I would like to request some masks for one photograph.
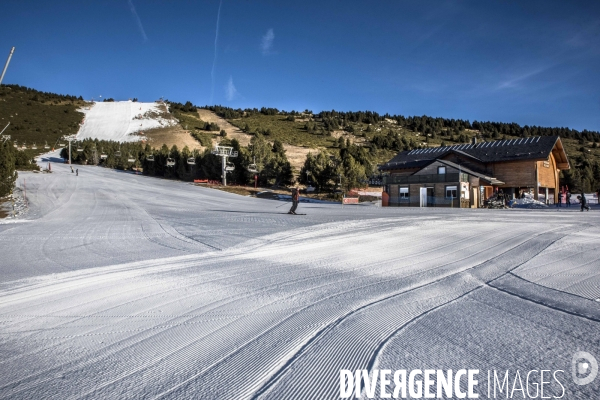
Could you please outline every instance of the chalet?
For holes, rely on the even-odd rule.
[[[392,206],[479,208],[495,191],[501,190],[513,198],[529,192],[536,200],[552,203],[559,187],[559,171],[570,168],[566,153],[558,136],[544,136],[484,142],[458,145],[413,150],[401,152],[379,169],[384,173],[384,186],[383,205]]]

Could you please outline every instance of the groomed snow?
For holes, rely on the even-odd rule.
[[[101,102],[93,103],[89,109],[86,108],[79,110],[85,114],[84,121],[77,135],[77,139],[93,139],[110,140],[122,142],[138,141],[142,138],[138,133],[150,129],[170,126],[176,124],[175,120],[163,118],[159,116],[165,110],[163,105],[158,103],[147,103],[127,101],[120,101],[118,102]]]
[[[340,369],[521,369],[562,369],[568,399],[592,399],[600,390],[599,380],[579,388],[569,379],[572,354],[581,349],[600,357],[600,269],[600,212],[596,209],[584,214],[574,210],[479,210],[387,208],[302,202],[299,210],[307,216],[289,216],[283,202],[244,197],[183,183],[82,165],[76,178],[64,164],[52,164],[53,174],[23,173],[30,205],[27,224],[0,224],[0,372],[0,398],[22,399],[45,398],[302,399],[338,399]],[[561,395],[554,385],[545,395]]]

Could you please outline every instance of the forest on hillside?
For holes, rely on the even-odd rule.
[[[237,109],[217,105],[202,107],[214,112],[253,137],[250,145],[245,147],[221,134],[221,142],[235,147],[241,156],[231,160],[236,167],[229,180],[243,184],[252,182],[254,176],[248,173],[248,166],[255,160],[260,167],[259,180],[264,185],[286,185],[296,179],[302,183],[316,186],[319,190],[332,191],[340,187],[348,188],[367,185],[368,180],[379,176],[377,165],[386,162],[399,151],[469,142],[474,137],[486,141],[534,136],[561,136],[572,168],[561,172],[561,184],[568,185],[573,191],[592,191],[600,187],[600,132],[585,130],[579,131],[565,127],[522,126],[514,123],[479,121],[422,116],[383,115],[372,111],[342,112],[333,110],[314,113],[310,110],[288,111],[270,107]],[[32,161],[34,156],[59,144],[61,136],[77,133],[83,114],[76,110],[86,104],[81,97],[43,92],[17,85],[0,85],[0,123],[9,122],[0,150],[0,197],[11,189],[17,170],[36,168]],[[72,159],[77,163],[95,164],[122,169],[140,168],[150,175],[189,180],[195,178],[220,179],[220,161],[208,151],[201,154],[191,152],[187,149],[168,148],[152,149],[148,145],[85,140],[72,150]],[[293,171],[285,155],[284,143],[315,149],[308,155],[300,171]],[[182,122],[198,124],[197,115],[198,106],[189,101],[182,103],[168,101],[170,109]],[[204,123],[194,129],[194,137],[205,147],[210,146],[213,135],[221,129],[216,124]],[[176,159],[176,168],[167,168],[163,165],[166,158]],[[149,162],[146,155],[153,155],[158,162]],[[119,148],[124,155],[116,158]],[[194,158],[194,164],[188,163],[189,158]]]
[[[600,188],[600,132],[587,130],[580,131],[566,127],[522,126],[516,123],[481,121],[473,121],[424,116],[382,115],[372,111],[342,112],[333,110],[314,113],[310,110],[289,112],[272,108],[233,109],[221,106],[205,106],[251,135],[257,132],[267,136],[277,136],[280,141],[287,142],[276,130],[274,123],[277,122],[280,132],[292,132],[287,136],[297,138],[293,129],[304,132],[305,136],[319,136],[328,152],[337,154],[338,158],[346,158],[346,164],[350,164],[349,158],[363,168],[367,175],[378,173],[375,166],[390,159],[390,155],[400,151],[465,143],[469,143],[474,136],[481,141],[488,141],[536,136],[559,136],[563,142],[572,168],[561,172],[561,185],[566,185],[573,190],[590,192]],[[333,133],[344,132],[346,140],[332,138]],[[307,160],[308,164],[315,164],[315,159]],[[359,147],[367,150],[359,152],[354,147]],[[257,121],[267,128],[256,126]],[[321,166],[318,170],[332,169]],[[289,127],[292,122],[296,124],[294,128]],[[307,163],[305,170],[311,170]],[[325,161],[321,157],[321,165]]]

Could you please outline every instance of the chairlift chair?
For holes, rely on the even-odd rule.
[[[107,159],[107,154],[102,154],[101,153],[100,158],[104,160],[105,159]]]
[[[146,155],[146,160],[150,162],[154,162],[154,155],[148,155],[147,157]]]
[[[128,162],[132,163],[136,161],[135,160],[131,154],[128,154]]]
[[[169,167],[175,166],[175,160],[172,158],[167,158],[166,162],[166,166]]]
[[[187,164],[190,165],[194,165],[196,164],[195,162],[195,158],[193,157],[191,157],[187,159]]]
[[[255,165],[255,160],[253,157],[253,163],[249,164],[247,167],[247,171],[251,173],[258,173],[258,169],[256,163]]]
[[[226,165],[225,170],[228,171],[233,171],[235,170],[235,166],[234,163],[230,162],[227,162]]]
[[[83,148],[82,147],[78,145],[77,150],[77,152],[83,152]]]
[[[16,140],[13,145],[13,147],[18,148],[18,144]]]
[[[119,151],[121,150],[117,151],[114,153],[115,157],[121,157],[121,152]]]
[[[50,146],[46,143],[48,142],[45,142],[44,149],[50,149]]]
[[[36,144],[34,143],[31,148],[31,149],[36,150],[37,148]]]

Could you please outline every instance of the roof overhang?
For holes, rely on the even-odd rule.
[[[555,159],[556,163],[558,169],[562,170],[566,170],[570,169],[570,167],[566,153],[560,137],[557,137],[557,140],[552,150],[552,153]]]
[[[492,185],[504,185],[505,183],[499,180],[494,177],[490,177],[478,172],[457,164],[453,162],[441,159],[436,159],[438,160],[434,160],[446,165],[450,166],[456,169],[458,169],[463,173],[473,176],[488,183]]]

